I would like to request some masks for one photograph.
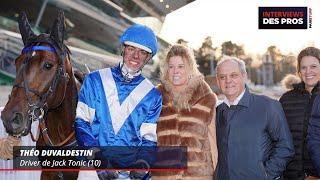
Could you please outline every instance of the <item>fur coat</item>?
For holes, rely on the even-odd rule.
[[[158,87],[163,97],[163,106],[157,126],[157,130],[158,146],[187,146],[187,169],[183,171],[169,172],[152,172],[152,179],[208,179],[212,180],[217,160],[216,133],[215,130],[215,114],[216,96],[212,91],[209,86],[204,80],[202,75],[190,79],[185,89],[179,93],[175,93],[172,86],[169,82],[163,82]]]
[[[0,159],[9,160],[9,159],[13,159],[13,147],[16,146],[20,146],[21,144],[21,140],[22,139],[11,136],[6,136],[8,137],[0,138]]]

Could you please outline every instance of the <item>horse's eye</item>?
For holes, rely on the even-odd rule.
[[[50,70],[53,66],[54,65],[48,62],[46,62],[44,63],[44,67],[46,70]]]

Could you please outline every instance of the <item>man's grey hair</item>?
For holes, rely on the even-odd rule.
[[[220,60],[220,62],[219,60],[215,69],[216,75],[217,73],[217,71],[220,65],[227,61],[233,61],[237,63],[241,72],[246,74],[247,73],[246,70],[245,62],[242,60],[236,57],[230,56],[225,56],[227,55],[223,56]]]

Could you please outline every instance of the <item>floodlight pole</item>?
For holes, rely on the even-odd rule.
[[[37,29],[39,25],[43,15],[44,11],[49,0],[44,0],[44,2],[43,2],[38,16],[35,24],[34,28]]]

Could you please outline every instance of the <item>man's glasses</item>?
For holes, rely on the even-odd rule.
[[[127,53],[131,55],[135,54],[136,52],[140,58],[147,58],[150,53],[149,53],[146,51],[139,48],[138,48],[128,45],[123,46],[125,47],[126,54]]]

